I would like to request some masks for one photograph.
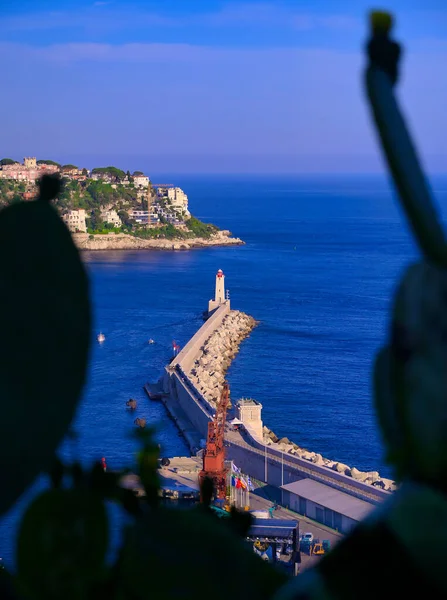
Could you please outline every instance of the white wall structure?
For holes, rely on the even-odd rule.
[[[114,225],[116,227],[121,227],[122,223],[122,222],[118,214],[115,210],[105,210],[101,211],[101,217],[104,222],[107,223]]]
[[[174,209],[178,210],[185,213],[188,215],[190,214],[188,208],[188,198],[182,189],[177,187],[167,188],[167,195]]]
[[[263,440],[263,425],[261,416],[262,406],[259,402],[253,399],[240,399],[236,404],[236,413],[237,417],[252,436],[261,441]]]
[[[149,177],[148,177],[144,175],[134,175],[133,178],[135,187],[147,188],[149,185]]]
[[[86,214],[84,209],[79,210],[72,210],[63,215],[62,219],[66,224],[70,231],[74,233],[78,232],[87,233],[86,220]]]

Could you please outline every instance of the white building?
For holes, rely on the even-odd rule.
[[[262,441],[263,439],[262,407],[262,406],[259,402],[251,398],[241,399],[236,403],[236,417],[241,421],[248,432],[257,440]]]
[[[132,210],[128,212],[128,214],[130,219],[134,220],[138,223],[146,223],[146,225],[149,221],[149,211],[139,210]]]
[[[189,216],[188,205],[188,198],[182,189],[177,187],[169,188],[168,187],[167,192],[168,198],[172,205],[174,209],[179,211],[184,212]]]
[[[97,181],[102,181],[106,183],[110,183],[114,182],[110,174],[101,172],[99,173],[91,173],[91,175],[90,176],[92,180]]]
[[[118,215],[116,210],[102,210],[101,212],[101,216],[102,220],[106,223],[112,224],[115,227],[121,227],[122,223],[121,219]]]
[[[133,178],[135,187],[147,188],[149,185],[149,177],[148,177],[144,175],[134,175]]]
[[[75,233],[78,232],[87,233],[86,220],[86,213],[84,209],[80,209],[78,210],[72,210],[63,215],[62,218],[71,232]]]

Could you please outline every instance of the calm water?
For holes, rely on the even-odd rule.
[[[362,470],[379,470],[383,476],[391,475],[384,462],[371,399],[370,375],[373,355],[385,338],[388,310],[396,278],[417,255],[386,181],[379,178],[196,178],[170,177],[188,193],[192,210],[198,217],[232,231],[247,242],[246,246],[177,252],[128,252],[86,253],[85,258],[92,281],[96,332],[103,331],[107,341],[101,346],[94,344],[89,381],[75,424],[79,437],[77,449],[67,444],[61,450],[66,457],[77,451],[86,463],[105,455],[110,468],[132,464],[135,445],[129,434],[135,417],[125,412],[125,401],[132,396],[139,401],[138,414],[157,424],[164,455],[180,455],[187,452],[181,438],[158,404],[148,404],[141,389],[145,381],[157,379],[171,354],[172,338],[183,345],[201,324],[200,316],[213,292],[215,270],[223,268],[233,307],[248,312],[261,322],[245,343],[230,370],[229,381],[233,398],[250,395],[263,403],[263,421],[279,435],[288,437],[303,446]],[[10,562],[18,517],[29,499],[30,493],[0,523],[0,555]],[[447,180],[434,179],[434,188],[441,208],[447,207]],[[149,337],[157,342],[148,346]]]

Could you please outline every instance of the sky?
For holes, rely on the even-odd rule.
[[[38,156],[89,167],[111,165],[160,173],[383,173],[383,163],[366,104],[362,84],[368,11],[372,8],[391,9],[396,18],[395,38],[405,46],[397,93],[427,171],[434,173],[447,173],[447,2],[443,0],[383,0],[379,7],[363,0],[279,0],[269,1],[199,0],[127,1],[17,0],[3,5],[0,15],[0,157]]]

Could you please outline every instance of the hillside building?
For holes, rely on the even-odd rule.
[[[63,215],[62,218],[65,223],[70,231],[74,233],[78,232],[85,233],[87,232],[86,221],[86,212],[83,208],[78,210],[72,210]]]
[[[145,175],[133,175],[134,186],[138,188],[147,188],[149,185],[149,179],[150,178]]]
[[[100,214],[103,221],[106,223],[112,224],[115,227],[121,227],[122,223],[122,222],[116,210],[102,210]]]

